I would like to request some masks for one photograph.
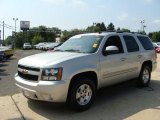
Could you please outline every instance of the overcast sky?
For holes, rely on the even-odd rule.
[[[160,31],[160,0],[0,0],[0,25],[2,24],[1,22],[3,21],[10,26],[14,26],[13,17],[18,18],[17,25],[17,31],[19,31],[20,22],[18,21],[25,20],[30,21],[30,27],[36,27],[40,25],[44,25],[48,27],[57,27],[63,30],[65,29],[68,30],[76,28],[82,29],[88,26],[93,24],[93,22],[104,22],[106,26],[111,22],[115,25],[116,28],[120,27],[121,28],[127,28],[133,31],[138,31],[141,27],[140,21],[145,19],[146,28],[146,32]],[[5,36],[11,35],[12,31],[11,29],[5,28]],[[0,26],[1,31],[3,26]]]

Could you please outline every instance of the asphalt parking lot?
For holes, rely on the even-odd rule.
[[[38,102],[40,101],[35,102],[28,100],[19,92],[17,88],[14,84],[14,75],[17,69],[17,63],[19,59],[25,56],[42,52],[43,51],[31,50],[22,51],[24,50],[18,50],[10,60],[0,63],[0,120],[120,120],[124,119],[131,120],[160,120],[160,55],[158,55],[158,66],[157,70],[152,73],[152,80],[150,86],[146,88],[138,88],[134,83],[134,81],[121,84],[110,87],[105,88],[98,91],[94,105],[88,110],[84,112],[76,112],[71,110],[67,108],[65,104],[57,104],[45,102]]]

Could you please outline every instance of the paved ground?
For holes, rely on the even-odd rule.
[[[23,119],[30,120],[70,120],[120,120],[124,119],[131,120],[159,120],[160,118],[160,60],[160,54],[158,57],[158,68],[152,75],[152,81],[150,87],[141,89],[135,86],[134,81],[125,83],[111,87],[106,88],[99,91],[96,97],[96,100],[92,108],[87,111],[78,113],[73,111],[69,109],[63,104],[56,104],[45,102],[35,102],[27,100],[22,94],[18,92],[17,88],[14,85],[14,81],[13,77],[16,72],[16,68],[18,59],[24,56],[31,54],[37,53],[40,51],[18,51],[12,59],[6,62],[1,65],[0,70],[0,78],[1,76],[0,85],[0,120],[25,120]]]
[[[43,51],[33,50],[20,50],[16,51],[13,57],[10,57],[12,58],[2,63],[0,61],[0,79],[1,77],[0,82],[0,96],[12,95],[19,92],[14,84],[14,76],[17,71],[17,64],[19,59],[24,57],[30,55],[42,52]]]

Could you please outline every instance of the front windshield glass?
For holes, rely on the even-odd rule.
[[[63,51],[73,52],[88,53],[92,53],[96,52],[103,38],[103,36],[97,35],[78,35],[76,36],[71,38],[61,45],[58,49],[58,50]]]
[[[25,45],[30,45],[30,43],[25,43]]]

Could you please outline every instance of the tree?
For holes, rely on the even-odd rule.
[[[151,32],[147,35],[152,39],[153,42],[160,42],[160,31],[156,32]]]
[[[115,31],[115,28],[112,22],[108,25],[107,30],[108,31]]]
[[[8,36],[5,40],[5,45],[12,45],[13,39],[13,37],[12,36]]]
[[[119,28],[118,26],[117,31],[121,31],[120,26]]]
[[[101,32],[101,28],[97,26],[94,26],[94,32]]]
[[[101,31],[106,31],[107,30],[105,24],[102,22],[100,26]]]
[[[24,41],[23,32],[19,32],[16,34],[16,38],[15,43],[16,48],[22,48]]]
[[[44,38],[39,35],[35,35],[32,40],[32,45],[39,44],[37,43],[44,42]]]
[[[122,28],[121,31],[124,32],[130,32],[130,30],[125,28]]]
[[[152,38],[153,41],[156,42],[160,42],[160,31],[158,32],[154,32]]]
[[[66,30],[62,32],[63,36],[61,38],[61,42],[65,42],[67,40],[71,37],[75,35],[80,34],[86,33],[86,30],[76,29],[75,29],[68,31]]]
[[[106,31],[106,27],[104,23],[103,22],[101,23],[95,23],[94,25],[90,26],[87,27],[86,31],[89,32],[101,32]]]
[[[150,33],[148,35],[151,39],[153,35],[153,33]]]

